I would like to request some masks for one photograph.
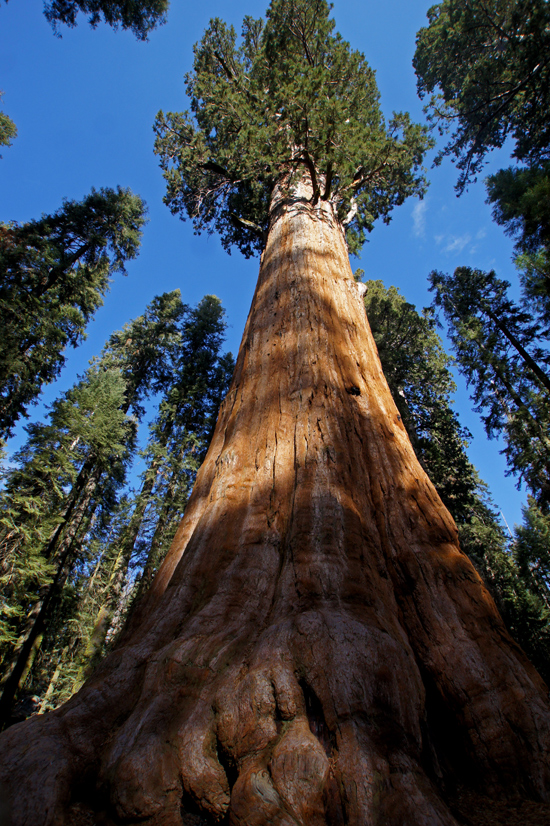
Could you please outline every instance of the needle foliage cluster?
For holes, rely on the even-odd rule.
[[[442,310],[448,323],[448,334],[456,354],[459,367],[471,388],[475,409],[482,414],[482,420],[489,438],[502,433],[506,443],[505,452],[510,472],[524,480],[539,503],[547,506],[550,501],[550,440],[548,436],[550,387],[550,332],[542,314],[535,313],[532,305],[518,306],[508,295],[509,283],[498,278],[495,273],[459,266],[452,275],[435,271],[430,274],[435,306]]]
[[[129,29],[140,40],[146,40],[151,30],[165,22],[169,0],[48,0],[45,4],[44,13],[56,33],[59,34],[59,25],[63,24],[72,27],[76,26],[78,17],[80,13],[88,15],[88,21],[93,28],[103,21],[114,28]]]
[[[9,436],[16,421],[37,397],[43,384],[50,382],[58,375],[65,361],[64,351],[69,345],[76,346],[84,339],[86,325],[101,304],[114,272],[125,272],[125,262],[138,255],[146,211],[144,202],[129,190],[119,188],[94,190],[81,201],[68,200],[54,213],[23,224],[0,224],[0,323],[3,333],[0,343],[0,438]]]
[[[550,158],[550,131],[548,113],[550,102],[550,7],[546,0],[444,0],[430,8],[428,15],[429,25],[418,32],[417,47],[413,63],[417,74],[419,96],[431,95],[427,108],[430,120],[443,134],[450,131],[450,140],[438,158],[451,154],[456,158],[460,173],[457,188],[460,193],[480,173],[487,150],[502,147],[509,137],[515,142],[514,157],[531,165]]]

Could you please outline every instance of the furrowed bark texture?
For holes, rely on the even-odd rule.
[[[549,787],[548,689],[507,633],[477,573],[458,547],[456,527],[415,457],[381,371],[358,287],[352,277],[343,233],[326,201],[311,207],[304,192],[275,203],[269,236],[231,390],[222,406],[216,432],[173,547],[120,644],[78,694],[58,711],[13,727],[1,737],[2,780],[10,788],[14,826],[87,823],[199,826],[221,820],[234,826],[376,826],[457,826],[445,799],[452,779],[497,795],[516,794],[547,800]]]

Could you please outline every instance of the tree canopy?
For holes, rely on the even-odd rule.
[[[263,249],[268,224],[270,199],[276,184],[289,186],[297,176],[310,175],[314,201],[331,199],[346,230],[350,249],[357,251],[378,217],[388,223],[392,208],[408,196],[423,194],[426,184],[421,168],[422,157],[430,143],[425,126],[412,123],[407,113],[395,113],[387,126],[379,107],[379,97],[374,74],[361,53],[353,50],[334,30],[327,0],[272,0],[264,20],[245,17],[239,43],[234,28],[217,19],[212,20],[201,42],[195,46],[194,67],[185,80],[191,103],[191,112],[158,114],[155,125],[157,150],[167,183],[166,201],[173,213],[192,219],[197,231],[217,231],[226,250],[236,245],[247,257]]]
[[[443,133],[453,129],[448,143],[440,155],[449,154],[455,156],[460,174],[457,187],[460,192],[481,170],[487,150],[502,147],[509,137],[515,142],[513,155],[518,159],[533,164],[550,158],[550,129],[547,115],[550,103],[550,9],[546,0],[444,0],[428,9],[429,26],[418,31],[414,62],[420,96],[431,95],[427,108],[431,121]]]
[[[0,322],[3,332],[0,348],[0,438],[9,434],[14,424],[38,394],[43,384],[52,381],[58,374],[64,362],[63,350],[69,345],[76,346],[83,338],[86,324],[101,304],[112,274],[125,271],[124,264],[138,254],[146,210],[144,202],[127,188],[93,190],[83,201],[67,200],[57,212],[23,224],[0,224]]]
[[[506,441],[505,452],[510,470],[523,478],[539,502],[548,503],[550,495],[550,440],[548,436],[550,385],[550,356],[548,348],[549,330],[544,321],[518,306],[507,296],[508,284],[493,273],[461,266],[451,276],[435,271],[430,274],[435,305],[442,308],[449,325],[449,336],[453,344],[460,368],[473,390],[472,397],[489,437],[502,432]]]
[[[72,27],[77,26],[77,18],[80,13],[88,15],[88,23],[95,28],[102,20],[107,24],[115,28],[129,29],[140,40],[146,40],[151,30],[165,22],[169,0],[45,0],[44,14],[53,27],[55,32],[59,34],[59,25],[63,24]]]

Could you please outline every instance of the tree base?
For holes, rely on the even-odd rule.
[[[499,798],[489,798],[466,788],[462,788],[450,798],[449,805],[458,823],[467,826],[547,826],[550,822],[550,804],[520,799],[503,800]]]
[[[448,800],[449,808],[458,826],[547,826],[550,822],[550,804],[517,799],[508,801],[486,797],[464,788]],[[102,817],[99,821],[96,812],[82,804],[74,804],[69,813],[69,823],[73,826],[120,826],[120,822],[110,821]],[[208,826],[202,815],[190,813],[182,818],[183,826]],[[336,819],[329,821],[331,826],[339,826],[346,822]],[[228,826],[229,818],[215,822],[217,826]],[[142,822],[132,824],[128,823],[127,826],[143,826]]]

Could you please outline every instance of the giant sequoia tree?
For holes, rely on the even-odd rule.
[[[356,244],[377,217],[387,218],[392,206],[424,187],[418,168],[427,141],[423,130],[400,114],[386,127],[378,108],[374,77],[363,58],[333,33],[325,0],[272,0],[265,25],[247,18],[239,47],[233,31],[215,20],[196,49],[194,69],[188,80],[193,114],[158,118],[159,149],[168,179],[168,203],[247,252],[262,249],[260,274],[229,394],[223,403],[212,442],[172,548],[116,648],[76,696],[59,710],[11,728],[2,736],[2,780],[9,787],[15,825],[94,822],[177,826],[219,821],[235,824],[361,824],[457,826],[447,798],[457,780],[503,796],[515,793],[548,800],[550,781],[547,689],[509,637],[482,582],[458,546],[455,525],[417,461],[382,374],[359,291],[350,271],[346,242]]]

